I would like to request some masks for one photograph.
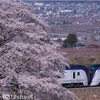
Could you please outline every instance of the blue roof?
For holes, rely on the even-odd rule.
[[[78,69],[87,69],[84,65],[72,64],[71,64],[69,68],[67,67],[66,66],[65,70]]]
[[[66,67],[65,70],[84,70],[88,76],[88,73],[89,69],[83,65],[73,64],[72,65],[71,63],[70,68]]]
[[[100,67],[100,64],[89,64],[91,65],[87,66],[87,68],[92,69],[92,68],[96,68]]]

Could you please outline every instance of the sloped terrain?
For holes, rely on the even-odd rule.
[[[0,93],[1,97],[0,100],[6,100],[5,95],[5,94],[10,95],[17,95],[32,96],[32,98],[28,99],[27,97],[26,100],[73,100],[77,100],[77,99],[74,94],[65,89],[58,84],[57,84],[55,76],[60,75],[64,66],[67,65],[66,61],[60,53],[56,51],[57,45],[54,44],[50,39],[46,32],[47,27],[41,19],[37,16],[33,14],[34,9],[31,8],[31,5],[22,3],[13,3],[9,2],[5,3],[1,2],[0,5]],[[15,100],[19,100],[17,99],[15,98]]]
[[[100,87],[84,87],[86,88],[82,87],[84,88],[70,88],[69,90],[74,92],[79,98],[81,100],[100,100]]]
[[[69,62],[72,64],[72,63],[75,64],[82,64],[86,66],[88,66],[90,64],[96,63],[94,64],[99,63],[100,63],[100,48],[98,47],[94,48],[96,47],[92,47],[90,44],[90,47],[78,48],[79,49],[75,48],[62,48],[61,51],[63,51],[65,53],[65,57],[68,58],[69,56],[70,60]]]

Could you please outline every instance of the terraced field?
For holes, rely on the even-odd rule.
[[[69,90],[75,93],[79,99],[80,100],[100,100],[100,87],[87,87],[83,88],[69,88]]]

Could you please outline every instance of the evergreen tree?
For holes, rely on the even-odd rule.
[[[77,36],[74,34],[70,34],[66,37],[68,38],[64,40],[63,43],[63,47],[75,47],[76,44],[78,40],[77,41]]]

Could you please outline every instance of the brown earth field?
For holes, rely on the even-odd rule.
[[[75,25],[69,24],[71,25],[67,24],[69,25],[59,25],[51,26],[51,30],[54,30],[50,32],[52,32],[66,34],[67,33],[71,33],[84,32],[88,32],[92,30],[96,30],[96,29],[100,28],[100,25]]]
[[[85,32],[87,32],[98,29],[99,27],[100,29],[100,21],[98,21],[100,18],[98,17],[92,18],[90,22],[89,19],[90,18],[82,17],[77,17],[67,18],[63,17],[60,17],[56,18],[50,18],[46,21],[61,21],[65,20],[71,22],[69,23],[73,23],[71,24],[55,25],[51,26],[51,32],[54,32],[55,34],[55,32],[64,34],[69,33]],[[88,21],[92,24],[74,24],[75,22],[84,23],[88,22]]]
[[[100,87],[86,87],[84,88],[70,88],[69,90],[75,93],[76,95],[79,99],[80,100],[100,100]]]
[[[62,48],[59,50],[63,51],[65,58],[70,58],[68,59],[70,63],[71,64],[81,64],[86,66],[90,64],[96,63],[100,63],[100,48],[90,48],[84,47],[86,48]]]

